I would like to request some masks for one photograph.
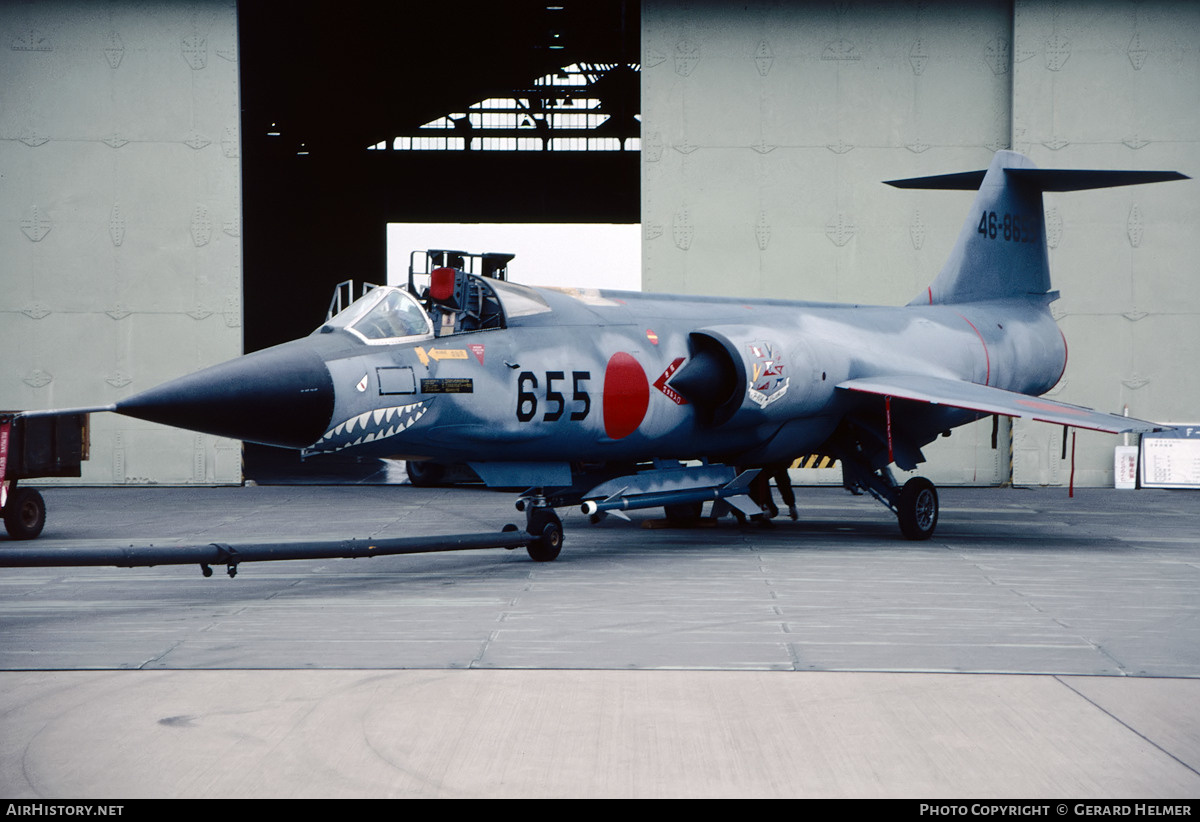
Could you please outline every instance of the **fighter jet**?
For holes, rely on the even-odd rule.
[[[693,514],[704,500],[747,514],[759,514],[746,489],[757,468],[805,454],[825,454],[840,461],[847,490],[870,493],[895,513],[904,537],[920,540],[933,535],[939,516],[937,489],[924,477],[896,484],[890,466],[909,471],[923,461],[922,447],[952,429],[992,414],[1115,433],[1159,429],[1159,425],[1038,397],[1057,384],[1066,367],[1067,344],[1048,307],[1059,295],[1051,289],[1041,194],[1183,179],[1177,172],[1040,169],[1018,152],[1000,151],[985,171],[890,181],[893,187],[978,190],[950,257],[930,285],[906,306],[887,307],[525,286],[479,273],[461,252],[432,251],[430,270],[411,273],[408,287],[378,287],[330,318],[309,336],[202,370],[123,400],[110,409],[125,415],[220,436],[304,451],[468,463],[489,486],[529,488],[518,501],[530,534],[543,535],[533,559],[554,560],[561,548],[562,526],[554,508],[578,504],[590,515],[656,506]]]

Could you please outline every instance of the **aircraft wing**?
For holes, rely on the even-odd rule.
[[[1032,419],[1056,424],[1115,433],[1158,431],[1170,427],[1147,421],[1097,411],[1083,407],[988,386],[952,379],[928,376],[896,376],[853,379],[837,384],[839,389],[947,406],[985,413]]]

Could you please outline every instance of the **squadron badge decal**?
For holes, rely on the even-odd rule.
[[[751,374],[748,387],[749,398],[761,408],[765,408],[786,394],[790,378],[783,374],[784,364],[774,345],[768,342],[756,342],[746,346],[750,356]]]

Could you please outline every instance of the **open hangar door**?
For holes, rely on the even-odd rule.
[[[640,219],[639,3],[628,0],[482,3],[422,6],[319,2],[288,3],[286,15],[275,4],[239,3],[243,153],[244,323],[247,353],[310,333],[323,321],[337,283],[347,280],[386,282],[388,223],[567,223],[637,224]],[[302,463],[296,453],[247,444],[244,469],[247,480],[270,482],[388,477],[379,465],[339,464],[325,460]]]

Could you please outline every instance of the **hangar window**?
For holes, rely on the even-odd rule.
[[[633,63],[574,63],[533,81],[532,86],[513,92],[513,96],[488,98],[470,105],[466,110],[445,114],[390,142],[392,151],[640,151],[640,117],[636,112],[640,65]],[[368,147],[372,151],[387,151],[389,143],[386,139]]]

